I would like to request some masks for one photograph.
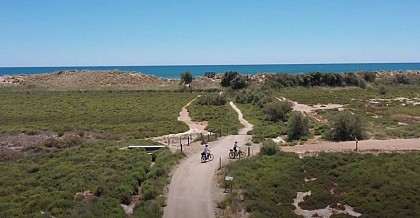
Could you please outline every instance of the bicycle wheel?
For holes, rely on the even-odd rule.
[[[201,162],[205,162],[206,160],[206,159],[205,155],[202,155],[201,158]]]
[[[212,161],[214,159],[214,155],[213,154],[209,154],[209,158],[208,156],[209,161]]]
[[[234,152],[229,152],[229,158],[233,159],[234,157],[235,159],[235,155]]]

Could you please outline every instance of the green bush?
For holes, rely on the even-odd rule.
[[[202,105],[208,105],[217,106],[221,106],[226,104],[226,98],[223,96],[218,94],[214,94],[212,95],[208,95],[202,96],[197,100],[197,104]]]
[[[356,114],[352,114],[352,112],[348,111],[344,111],[339,113],[335,116],[333,120],[332,129],[326,134],[326,138],[330,140],[337,141],[348,141],[358,139],[358,140],[365,139],[366,137],[364,121],[362,120],[361,116]]]
[[[379,94],[382,95],[386,95],[387,93],[388,92],[386,87],[384,86],[380,86],[379,89]]]
[[[240,75],[238,75],[233,79],[232,79],[230,83],[230,87],[234,90],[237,90],[242,89],[247,87],[247,85],[248,85],[246,80],[244,76]]]
[[[372,83],[375,81],[376,77],[376,72],[361,72],[362,75],[364,80],[367,82]]]
[[[294,113],[292,117],[289,119],[288,124],[288,131],[287,136],[288,141],[297,140],[308,135],[309,133],[309,120],[306,116],[299,112],[300,113]]]
[[[395,75],[395,83],[398,84],[410,84],[410,79],[407,75],[400,73],[399,73]]]
[[[289,101],[273,101],[275,102],[271,102],[264,105],[263,110],[263,111],[265,115],[265,119],[272,121],[275,121],[273,122],[280,120],[284,121],[287,120],[287,115],[292,109],[293,103]]]
[[[261,154],[264,155],[270,156],[275,155],[278,151],[279,153],[279,146],[271,140],[265,140],[261,148]]]
[[[236,78],[239,74],[238,72],[231,71],[229,72],[225,72],[221,80],[221,83],[222,87],[230,87],[231,85],[231,81]]]

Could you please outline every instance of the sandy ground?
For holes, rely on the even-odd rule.
[[[416,150],[420,150],[420,138],[415,139],[401,139],[379,140],[366,140],[358,142],[358,152],[396,152]],[[287,146],[281,147],[281,150],[288,152],[293,152],[302,154],[305,153],[328,152],[352,152],[356,147],[356,141],[348,141],[346,142],[325,142],[313,144],[309,144],[293,146]]]
[[[220,138],[218,141],[210,142],[209,145],[211,152],[215,157],[213,161],[202,163],[200,161],[200,157],[201,149],[193,153],[179,165],[174,172],[168,189],[167,207],[164,208],[164,217],[173,218],[180,217],[184,218],[193,217],[215,217],[213,194],[213,184],[212,184],[216,171],[219,167],[220,161],[223,163],[228,160],[228,154],[229,150],[233,145],[236,140],[242,148],[246,142],[250,142],[251,136],[245,135],[232,135]],[[253,128],[247,121],[243,120],[242,115],[235,105],[231,101],[231,106],[237,111],[239,111],[238,116],[240,121],[246,126],[238,132],[242,134],[247,132]]]
[[[311,195],[311,191],[307,191],[309,192],[297,192],[297,196],[294,200],[294,201],[293,205],[297,208],[293,211],[297,214],[306,217],[304,218],[319,217],[329,217],[334,214],[349,214],[350,216],[357,217],[361,216],[362,214],[355,212],[353,208],[351,206],[345,205],[344,204],[345,210],[340,210],[333,208],[329,206],[323,209],[311,210],[305,210],[301,208],[300,209],[299,203],[304,201],[304,197],[308,195]]]
[[[323,104],[311,105],[301,104],[296,101],[291,101],[293,104],[293,111],[295,111],[303,113],[316,120],[323,123],[327,122],[327,120],[323,119],[319,116],[317,115],[316,110],[325,110],[336,109],[343,110],[345,109],[343,105],[339,104]],[[283,97],[279,97],[278,100],[280,101],[289,100]]]

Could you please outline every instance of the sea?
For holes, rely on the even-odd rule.
[[[338,73],[364,71],[388,71],[411,70],[420,70],[420,63],[347,63],[345,64],[270,64],[248,65],[186,65],[164,66],[75,66],[53,67],[0,67],[0,76],[11,75],[34,74],[52,73],[57,71],[70,70],[117,70],[135,72],[152,75],[163,78],[180,78],[180,74],[189,71],[195,76],[204,76],[206,72],[222,73],[230,71],[235,71],[244,74],[248,74],[252,75],[260,73],[284,73],[291,74],[315,72],[334,72]]]

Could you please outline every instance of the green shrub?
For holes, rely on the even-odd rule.
[[[233,79],[232,79],[230,83],[230,87],[234,90],[237,90],[242,89],[247,87],[247,85],[248,85],[246,80],[244,76],[240,75],[238,75]]]
[[[294,113],[294,115],[289,119],[288,124],[288,134],[287,132],[288,138],[287,136],[288,141],[301,139],[303,137],[308,135],[309,133],[309,120],[306,116],[299,112],[300,113]]]
[[[361,72],[362,75],[364,80],[367,82],[372,83],[375,81],[376,77],[376,72],[372,72],[366,71],[368,72]]]
[[[292,109],[293,103],[289,101],[273,101],[275,102],[271,102],[264,105],[263,110],[263,111],[265,115],[265,119],[272,121],[275,121],[273,122],[280,120],[284,121],[287,120],[287,115]]]
[[[264,155],[270,156],[275,155],[278,151],[279,153],[279,146],[271,140],[265,140],[261,148],[261,154]]]
[[[400,73],[399,73],[395,75],[395,83],[398,84],[410,84],[410,79],[407,75]]]
[[[386,95],[387,93],[388,92],[386,87],[384,86],[380,86],[379,89],[379,94],[382,95]]]
[[[201,97],[197,100],[197,104],[202,105],[207,105],[218,106],[225,105],[226,103],[226,98],[224,96],[217,94],[213,94],[215,95],[206,95]]]
[[[236,78],[239,74],[238,72],[231,71],[229,72],[225,72],[221,80],[221,83],[222,87],[227,87],[231,86],[231,81]]]
[[[335,116],[333,120],[332,129],[326,134],[326,138],[330,140],[339,141],[344,141],[355,140],[356,137],[359,140],[366,138],[364,123],[360,115],[354,114],[349,111],[344,111],[339,113]]]
[[[217,208],[224,209],[228,208],[226,207],[229,206],[231,204],[232,198],[231,200],[231,195],[226,195],[223,199],[217,202]]]

